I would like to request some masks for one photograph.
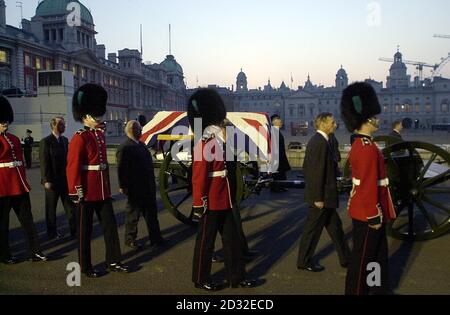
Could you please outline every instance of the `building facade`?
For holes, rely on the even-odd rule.
[[[273,88],[270,79],[267,85],[260,89],[248,89],[247,76],[242,71],[238,74],[236,85],[238,87],[234,94],[234,107],[236,111],[243,111],[266,112],[270,115],[278,115],[282,117],[285,123],[285,128],[292,131],[297,129],[301,126],[312,125],[315,117],[321,112],[327,111],[339,116],[339,103],[341,95],[343,89],[348,86],[348,75],[342,67],[336,74],[336,86],[327,88],[313,84],[309,75],[304,85],[295,90],[290,89],[283,81],[278,88]]]
[[[73,72],[75,88],[87,83],[98,83],[105,87],[109,96],[106,119],[111,122],[117,122],[118,128],[126,121],[140,116],[146,120],[150,119],[158,110],[184,110],[186,99],[186,90],[182,68],[173,56],[169,54],[161,64],[143,63],[141,52],[135,49],[125,49],[106,55],[106,47],[102,44],[97,44],[93,15],[81,2],[72,0],[44,0],[39,3],[31,20],[23,19],[21,30],[6,24],[6,8],[4,0],[0,0],[0,91],[19,90],[26,96],[31,97],[36,96],[37,86],[37,72],[43,70],[65,70]],[[67,7],[70,2],[78,2],[81,10],[81,26],[70,26],[67,20],[68,13]]]
[[[403,55],[398,51],[394,56],[394,61],[388,74],[386,88],[382,82],[366,78],[365,82],[371,84],[377,92],[382,108],[382,113],[379,117],[383,128],[389,129],[394,121],[399,120],[403,121],[405,127],[414,129],[431,128],[433,124],[450,124],[450,79],[438,77],[421,81],[417,77],[412,81],[411,76],[407,74],[407,68],[403,61]],[[348,85],[350,81],[346,70],[341,67],[336,74],[335,85],[330,87],[319,86],[314,84],[309,75],[304,85],[295,90],[289,89],[284,82],[277,88],[273,88],[270,82],[262,89],[249,89],[247,75],[241,70],[236,79],[236,91],[234,91],[234,111],[245,111],[266,112],[271,115],[278,114],[284,119],[286,128],[290,130],[307,123],[311,126],[317,114],[321,112],[332,112],[338,120],[340,119],[339,109],[342,92]]]

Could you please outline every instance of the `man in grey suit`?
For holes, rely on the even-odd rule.
[[[315,272],[320,272],[324,270],[323,266],[313,263],[312,259],[324,227],[326,228],[328,233],[335,244],[341,266],[346,267],[348,263],[349,248],[344,239],[344,234],[340,218],[336,210],[339,206],[339,198],[337,188],[337,182],[338,166],[337,155],[334,151],[338,147],[330,142],[330,137],[336,130],[337,126],[334,118],[331,113],[322,113],[315,119],[315,125],[317,132],[311,139],[308,144],[306,149],[304,165],[303,165],[305,180],[305,201],[309,204],[310,208],[307,220],[301,240],[299,250],[297,265],[297,269]]]

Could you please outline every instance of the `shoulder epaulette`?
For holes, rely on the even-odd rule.
[[[86,130],[84,129],[79,129],[76,133],[80,135],[86,132]]]

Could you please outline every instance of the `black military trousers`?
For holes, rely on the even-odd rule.
[[[0,197],[0,260],[8,260],[11,256],[9,244],[9,216],[11,208],[14,210],[22,227],[26,234],[28,246],[28,254],[31,256],[39,252],[40,252],[40,247],[37,232],[34,223],[31,207],[30,197],[28,193],[20,195],[14,196]]]
[[[125,241],[128,242],[135,241],[137,237],[138,231],[138,224],[141,213],[142,214],[146,223],[148,231],[151,244],[155,244],[162,240],[159,222],[157,216],[158,209],[157,207],[157,203],[155,198],[144,198],[139,201],[136,200],[136,198],[129,198],[127,205],[126,217],[125,232]]]
[[[197,283],[211,283],[211,278],[212,256],[214,248],[217,232],[221,233],[224,253],[226,276],[228,281],[232,284],[236,284],[242,281],[245,276],[245,265],[242,253],[241,244],[232,211],[231,209],[223,211],[207,211],[200,221],[198,231],[194,253],[192,282]]]
[[[24,150],[24,157],[26,164],[26,168],[30,169],[32,166],[32,149],[27,149],[29,150]]]
[[[379,230],[369,228],[368,223],[355,220],[353,220],[353,250],[351,254],[347,275],[345,293],[347,295],[390,294],[388,259],[388,247],[385,226]],[[381,281],[380,286],[369,287],[368,282],[368,277],[372,279],[369,275],[373,272],[373,268],[367,271],[368,263],[378,263],[380,267],[380,277]]]
[[[93,216],[95,211],[103,231],[106,250],[106,264],[120,263],[121,259],[121,254],[119,238],[117,228],[117,224],[113,209],[111,200],[105,200],[107,201],[93,202],[84,202],[78,205],[76,213],[77,217],[78,248],[79,260],[82,272],[85,272],[92,268],[91,259],[91,241],[93,226]]]
[[[50,237],[56,235],[57,231],[57,208],[58,200],[60,199],[63,205],[69,225],[70,233],[72,236],[76,235],[77,223],[76,225],[75,211],[76,207],[74,203],[69,198],[67,190],[61,189],[57,187],[53,189],[45,189],[45,201],[46,219],[47,233]]]
[[[314,254],[321,236],[322,232],[325,227],[336,248],[339,257],[340,265],[347,265],[350,251],[347,243],[344,238],[344,234],[341,220],[336,210],[337,209],[319,209],[311,205],[305,227],[301,238],[297,263],[297,268],[305,268],[312,264],[312,258]]]

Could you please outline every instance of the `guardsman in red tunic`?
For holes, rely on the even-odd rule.
[[[17,258],[11,256],[9,245],[9,215],[11,208],[14,210],[27,236],[29,250],[30,260],[35,262],[48,260],[46,256],[41,253],[39,244],[38,237],[34,224],[29,193],[31,188],[28,183],[25,171],[25,164],[20,140],[15,136],[7,132],[9,125],[13,122],[14,118],[13,112],[9,101],[4,97],[0,95],[0,262],[7,264],[14,264],[18,262]]]
[[[76,121],[83,122],[84,128],[78,131],[73,137],[69,146],[67,170],[67,176],[69,196],[78,206],[76,211],[78,227],[79,260],[82,272],[87,276],[93,278],[98,278],[102,274],[93,268],[91,262],[91,250],[90,246],[93,224],[93,214],[96,213],[103,230],[106,248],[106,259],[108,271],[126,273],[130,270],[121,264],[121,253],[116,220],[112,205],[108,163],[107,159],[105,135],[105,127],[101,120],[106,111],[107,93],[102,86],[91,84],[86,84],[78,89],[73,98],[73,114]]]
[[[376,117],[381,111],[377,96],[372,86],[366,83],[354,83],[344,90],[341,105],[342,118],[348,130],[355,133],[351,150],[349,156],[349,161],[352,169],[353,187],[348,206],[348,210],[353,222],[353,249],[348,270],[346,284],[346,295],[390,294],[389,280],[388,247],[386,233],[386,223],[396,217],[395,211],[389,191],[389,182],[386,173],[383,155],[372,139],[372,135],[379,129],[379,122]]]
[[[212,282],[211,275],[211,267],[215,241],[218,231],[222,236],[226,271],[228,285],[234,288],[242,287],[246,288],[256,286],[254,281],[245,279],[245,266],[237,227],[233,216],[230,189],[225,161],[224,138],[221,126],[226,117],[226,110],[223,101],[218,93],[211,89],[199,89],[191,97],[188,103],[188,116],[190,125],[198,141],[195,145],[193,155],[192,179],[193,201],[193,208],[194,214],[199,220],[199,228],[196,242],[193,265],[193,281],[196,288],[212,291],[218,290],[223,287]]]

